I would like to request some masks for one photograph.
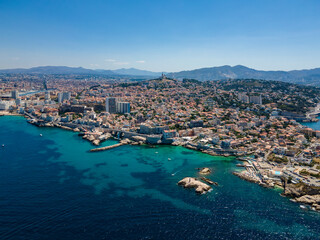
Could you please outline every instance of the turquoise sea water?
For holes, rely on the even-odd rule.
[[[147,146],[124,146],[103,152],[91,153],[87,151],[94,147],[73,132],[52,128],[38,128],[29,124],[21,117],[0,117],[0,144],[6,145],[0,149],[0,239],[216,239],[320,239],[320,213],[302,210],[298,205],[279,195],[281,191],[266,189],[242,180],[231,174],[236,168],[237,161],[233,158],[214,157],[180,147],[166,146],[158,146],[154,148]],[[188,176],[197,177],[197,167],[210,167],[215,171],[208,177],[219,183],[219,187],[213,187],[213,191],[205,195],[196,195],[194,190],[184,189],[176,185],[179,180]],[[115,144],[114,140],[103,143],[104,145]]]

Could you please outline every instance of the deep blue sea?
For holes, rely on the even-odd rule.
[[[237,162],[234,158],[214,157],[180,147],[160,146],[153,148],[146,146],[124,146],[103,152],[91,153],[87,151],[94,147],[73,132],[52,128],[38,128],[27,123],[23,117],[0,117],[0,144],[6,147],[0,147],[0,239],[167,239],[281,239],[320,239],[320,213],[300,209],[298,205],[279,195],[280,190],[265,189],[259,186],[242,180],[231,174]],[[210,167],[215,171],[208,177],[219,183],[219,187],[213,187],[213,191],[205,195],[196,195],[194,190],[180,188],[176,183],[181,179],[188,176],[197,176],[197,167]],[[103,143],[104,145],[115,144],[114,140]]]

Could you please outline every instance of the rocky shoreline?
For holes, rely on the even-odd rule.
[[[292,201],[309,205],[315,210],[320,211],[320,188],[312,187],[307,185],[303,183],[296,183],[298,184],[289,183],[285,180],[283,186],[284,184],[284,190],[282,194],[282,196],[291,197]]]
[[[308,205],[310,206],[312,210],[319,211],[320,211],[320,188],[312,187],[302,183],[292,184],[294,183],[288,183],[287,179],[282,179],[282,185],[279,187],[283,187],[283,191],[280,195],[284,197],[289,197],[291,201]],[[263,187],[272,188],[273,188],[278,184],[270,180],[268,181],[262,181],[258,178],[252,177],[244,173],[246,172],[244,171],[240,172],[233,172],[233,175],[237,176],[242,179],[250,182],[258,184]]]

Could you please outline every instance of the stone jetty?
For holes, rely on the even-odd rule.
[[[130,142],[130,140],[126,139],[124,141],[123,139],[120,143],[109,146],[98,148],[91,149],[90,152],[94,152],[103,151],[115,148],[120,146],[129,144]]]

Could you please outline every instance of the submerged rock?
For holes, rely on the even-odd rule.
[[[212,189],[210,186],[200,181],[195,178],[189,177],[187,177],[178,182],[178,185],[183,186],[186,188],[195,188],[195,191],[200,194],[204,194],[208,192],[208,191]]]

